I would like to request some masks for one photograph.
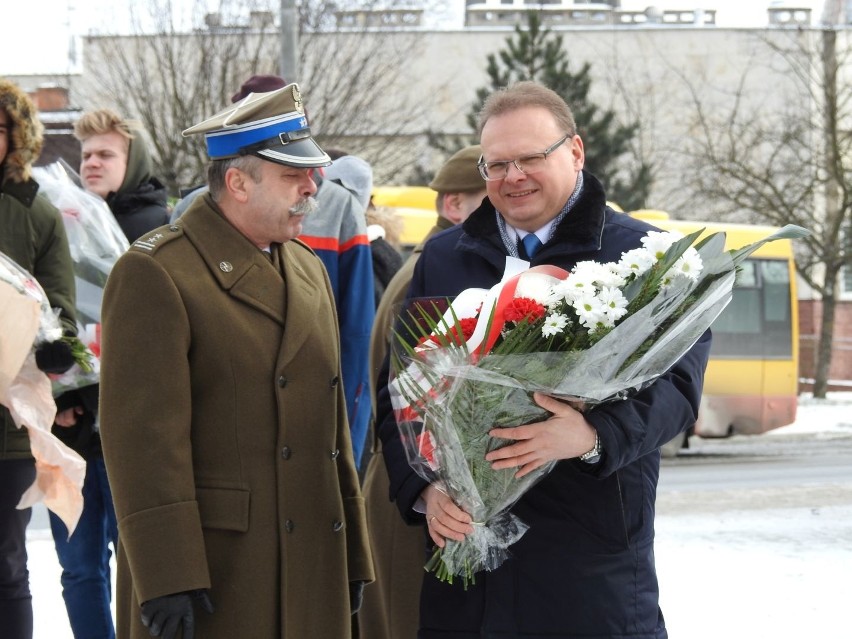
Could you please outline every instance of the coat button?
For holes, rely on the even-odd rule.
[[[335,520],[332,527],[334,532],[338,532],[342,530],[343,528],[343,524],[340,520]]]
[[[331,451],[331,458],[332,460],[336,460],[338,458],[339,454],[339,449],[335,449]]]
[[[284,376],[280,376],[277,381],[279,387],[281,388],[285,388],[288,382],[287,378]]]
[[[173,232],[176,232],[180,230],[180,228],[178,225],[172,224],[174,225],[170,225],[169,230]]]
[[[286,520],[284,525],[285,531],[289,533],[293,532],[295,526],[293,521],[288,519],[289,520]]]
[[[339,378],[340,377],[336,376],[330,381],[330,386],[331,388],[335,388],[338,384],[339,382]]]
[[[281,455],[284,460],[289,460],[292,452],[289,446],[284,446],[281,451]]]

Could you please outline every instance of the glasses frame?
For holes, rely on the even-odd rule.
[[[487,181],[495,181],[504,179],[508,176],[509,164],[514,165],[519,172],[524,175],[533,174],[542,170],[544,168],[530,172],[522,169],[519,163],[532,158],[537,158],[540,156],[544,160],[570,138],[574,138],[573,134],[567,133],[553,144],[546,148],[543,152],[530,154],[510,160],[498,160],[490,162],[484,162],[484,155],[481,155],[477,165],[479,171],[482,178]],[[506,164],[506,174],[501,177],[488,177],[488,166],[491,164]]]

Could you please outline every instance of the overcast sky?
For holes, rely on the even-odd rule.
[[[47,74],[62,74],[77,69],[68,56],[73,36],[116,29],[127,30],[127,8],[132,0],[25,0],[4,2],[3,34],[0,38],[0,76],[7,75],[42,73]],[[622,8],[630,10],[644,10],[649,4],[665,9],[689,9],[695,7],[717,10],[717,26],[724,27],[761,26],[766,24],[766,9],[772,4],[783,4],[770,0],[622,0]],[[809,7],[813,9],[812,19],[819,20],[823,0],[797,0],[782,2],[788,6]],[[191,4],[193,0],[176,0],[175,4]],[[462,5],[462,0],[454,0]],[[137,6],[145,6],[141,1]]]

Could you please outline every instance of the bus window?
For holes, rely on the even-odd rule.
[[[792,354],[792,340],[790,284],[788,262],[781,260],[747,260],[738,276],[731,302],[712,326],[713,334],[712,357],[723,359],[744,359],[789,358]]]
[[[694,432],[703,437],[722,437],[733,433],[750,434],[761,433],[794,422],[796,413],[798,381],[798,328],[793,256],[790,240],[771,242],[757,250],[753,258],[743,263],[733,290],[732,301],[712,325],[713,343],[705,378],[701,407]],[[678,230],[686,234],[702,229],[706,232],[726,232],[726,248],[735,249],[770,235],[774,228],[739,224],[671,220],[659,212],[638,211],[629,214],[668,230]],[[664,454],[674,455],[684,439],[680,438],[663,447]]]

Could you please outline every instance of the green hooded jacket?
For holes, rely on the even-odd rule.
[[[42,128],[33,105],[28,96],[15,85],[0,79],[0,108],[7,114],[10,126],[9,147],[5,156],[0,159],[0,250],[34,276],[45,291],[52,307],[60,310],[60,319],[67,332],[76,335],[75,286],[72,262],[65,229],[60,214],[46,198],[38,194],[39,186],[31,177],[31,167],[40,152],[42,144]],[[0,415],[0,459],[19,459],[31,457],[28,434],[23,430],[16,427],[7,409],[3,406]]]

